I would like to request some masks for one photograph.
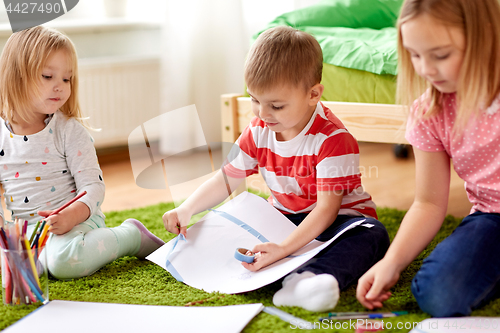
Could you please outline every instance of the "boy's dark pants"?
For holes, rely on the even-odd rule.
[[[365,219],[367,224],[374,225],[370,228],[363,226],[357,226],[352,229],[347,231],[326,248],[313,258],[298,269],[296,273],[301,273],[305,271],[309,271],[315,274],[321,274],[325,273],[333,275],[338,281],[340,290],[343,290],[351,284],[356,282],[362,275],[385,255],[390,243],[389,237],[384,225],[374,218],[367,218],[359,216],[338,215],[333,224],[329,227],[320,235],[315,239],[323,242],[327,241],[333,237],[339,232],[353,223]],[[290,214],[284,215],[295,224],[299,225],[307,215],[307,213],[301,213],[297,214]]]

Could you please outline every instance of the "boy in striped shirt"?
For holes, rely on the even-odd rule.
[[[323,60],[320,45],[311,35],[289,27],[275,27],[262,33],[251,48],[245,67],[245,77],[255,116],[236,142],[240,150],[237,156],[212,178],[205,183],[178,208],[165,213],[163,218],[166,229],[174,233],[184,233],[192,215],[218,204],[228,196],[226,180],[232,190],[236,188],[245,177],[260,171],[272,193],[268,201],[298,226],[281,244],[269,243],[258,244],[251,250],[258,254],[252,264],[242,263],[245,268],[256,271],[293,253],[314,239],[325,242],[354,222],[365,219],[370,228],[361,226],[346,232],[313,259],[284,279],[282,288],[272,297],[275,305],[300,306],[311,311],[327,311],[333,309],[338,301],[339,291],[356,282],[359,277],[384,256],[389,244],[389,239],[386,229],[376,218],[375,204],[361,186],[361,175],[359,171],[359,149],[356,141],[329,109],[322,105],[320,99],[324,88],[321,82]]]

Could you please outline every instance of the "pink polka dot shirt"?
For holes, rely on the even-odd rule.
[[[479,211],[487,213],[500,213],[500,111],[500,96],[495,100],[492,105],[477,118],[471,118],[465,128],[463,135],[453,135],[452,130],[456,114],[456,99],[455,94],[445,94],[443,98],[444,108],[439,114],[429,119],[418,121],[413,127],[409,120],[406,134],[406,138],[414,147],[427,152],[433,152],[446,151],[452,160],[456,172],[465,182],[465,187],[469,200],[473,205],[471,212]]]

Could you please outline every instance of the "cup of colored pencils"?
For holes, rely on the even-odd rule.
[[[0,235],[2,278],[3,301],[5,305],[18,305],[22,304],[47,303],[49,299],[48,286],[48,273],[47,266],[46,251],[43,251],[49,235],[48,230],[49,226],[44,220],[37,223],[33,232],[27,235],[27,221],[16,219],[12,222],[6,222],[4,227],[0,228]]]

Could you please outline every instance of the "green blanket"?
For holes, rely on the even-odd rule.
[[[269,26],[280,25],[287,25],[299,28],[304,26],[329,27],[367,28],[378,29],[395,26],[403,0],[323,0],[315,5],[299,9],[279,16],[269,24]]]
[[[287,25],[309,33],[316,37],[322,48],[325,63],[337,66],[365,71],[377,74],[387,74],[396,75],[397,71],[396,33],[395,23],[403,0],[329,0],[323,1],[316,5],[296,10],[279,16],[253,38],[256,39],[261,32],[275,26]]]

